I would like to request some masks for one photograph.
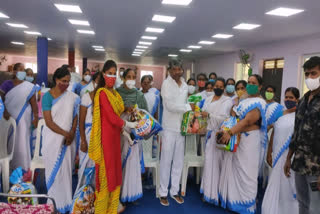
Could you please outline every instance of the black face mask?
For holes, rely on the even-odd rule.
[[[224,90],[219,88],[214,88],[214,91],[215,95],[220,96],[223,94]]]

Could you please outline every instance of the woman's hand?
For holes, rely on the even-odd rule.
[[[130,107],[126,107],[125,110],[125,112],[131,113],[131,111],[132,113],[134,108],[131,106]]]
[[[88,151],[88,145],[86,140],[84,139],[85,140],[81,140],[80,149],[82,152],[87,153]]]
[[[75,133],[72,129],[69,133],[68,131],[68,134],[64,137],[66,137],[66,141],[65,144],[67,145],[71,145],[74,139]]]
[[[201,113],[201,114],[203,118],[207,118],[209,114],[207,114],[209,113],[204,111],[202,112]]]
[[[287,159],[284,166],[284,173],[286,177],[290,177],[291,175],[290,168],[291,170],[291,159]]]
[[[231,137],[228,132],[224,131],[221,133],[223,134],[219,141],[220,144],[226,144],[226,146],[229,142]]]
[[[37,116],[32,122],[32,125],[35,127],[33,128],[37,128],[39,119],[38,118]]]

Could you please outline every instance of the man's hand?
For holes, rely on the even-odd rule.
[[[201,113],[201,114],[203,118],[207,118],[209,114],[207,113],[209,112],[204,112],[206,111],[202,112]]]
[[[291,175],[290,168],[291,170],[291,160],[289,159],[287,159],[284,166],[284,175],[285,173],[286,177],[290,177]]]

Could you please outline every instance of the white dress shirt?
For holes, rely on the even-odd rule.
[[[181,128],[181,123],[183,118],[183,114],[188,111],[192,110],[190,105],[187,103],[188,91],[188,87],[183,78],[181,78],[182,85],[181,83],[180,87],[173,78],[169,75],[166,80],[162,83],[161,93],[163,100],[163,118],[162,125],[164,130],[168,130],[176,132],[180,132]]]

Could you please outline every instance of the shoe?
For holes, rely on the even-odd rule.
[[[178,194],[170,197],[172,198],[179,204],[183,204],[184,203],[184,199],[179,195]]]
[[[160,204],[164,206],[169,206],[169,202],[167,197],[160,197]]]

